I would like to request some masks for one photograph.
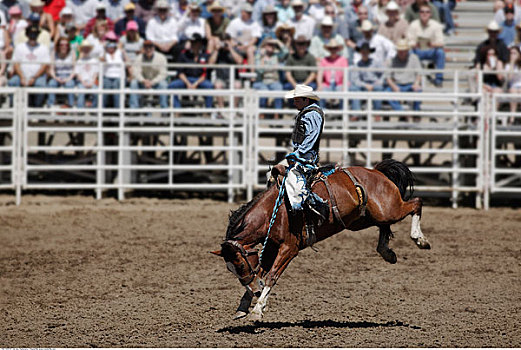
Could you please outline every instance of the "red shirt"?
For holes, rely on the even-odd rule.
[[[65,0],[51,0],[44,5],[43,10],[45,12],[51,14],[52,17],[55,22],[59,20],[61,11],[65,6]]]

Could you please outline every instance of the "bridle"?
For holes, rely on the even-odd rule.
[[[243,286],[247,286],[253,281],[260,269],[260,264],[254,269],[247,257],[253,255],[258,255],[258,249],[250,249],[246,250],[241,244],[236,241],[232,240],[227,240],[222,244],[226,243],[230,244],[238,248],[240,253],[242,257],[246,262],[251,272],[245,277],[238,276],[236,272],[232,271],[227,265],[228,270],[236,275]]]

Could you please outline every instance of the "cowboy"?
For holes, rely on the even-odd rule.
[[[290,213],[294,216],[303,210],[308,240],[308,245],[312,245],[316,240],[315,231],[315,224],[319,226],[328,219],[329,213],[327,202],[311,191],[307,183],[307,178],[310,173],[317,168],[319,156],[319,145],[325,119],[324,113],[319,104],[319,98],[309,85],[297,84],[294,90],[289,91],[285,96],[286,99],[293,99],[296,107],[299,111],[297,115],[291,139],[295,150],[285,157],[290,165],[285,182],[285,188],[291,208]]]

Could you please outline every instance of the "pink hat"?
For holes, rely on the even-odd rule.
[[[8,12],[9,15],[14,15],[21,14],[22,12],[19,6],[17,5],[13,5],[15,6],[11,6]]]
[[[137,32],[138,28],[138,25],[136,21],[132,20],[127,23],[126,28],[127,31],[132,30],[136,30]]]
[[[114,31],[109,31],[109,32],[105,34],[104,39],[107,40],[114,41],[118,41],[118,38]]]

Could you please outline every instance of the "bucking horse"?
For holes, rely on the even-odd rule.
[[[430,249],[430,244],[421,231],[422,200],[418,197],[410,198],[414,190],[414,177],[408,167],[401,162],[388,158],[379,163],[372,169],[358,167],[318,169],[310,185],[311,190],[321,197],[328,200],[330,217],[316,231],[316,242],[320,241],[344,230],[356,231],[375,226],[379,228],[379,238],[376,250],[387,262],[393,264],[397,262],[396,254],[389,248],[388,244],[393,235],[390,226],[412,214],[412,220],[410,237],[420,249]],[[269,294],[281,275],[300,250],[310,246],[302,221],[296,220],[285,209],[290,206],[286,199],[280,203],[280,208],[274,205],[278,199],[285,170],[277,166],[272,173],[274,184],[259,194],[252,200],[231,212],[225,238],[220,250],[211,252],[224,258],[228,270],[234,274],[246,289],[234,318],[242,318],[248,315],[254,296],[258,298],[256,303],[249,316],[250,320],[261,320]],[[276,216],[271,214],[278,209]]]

